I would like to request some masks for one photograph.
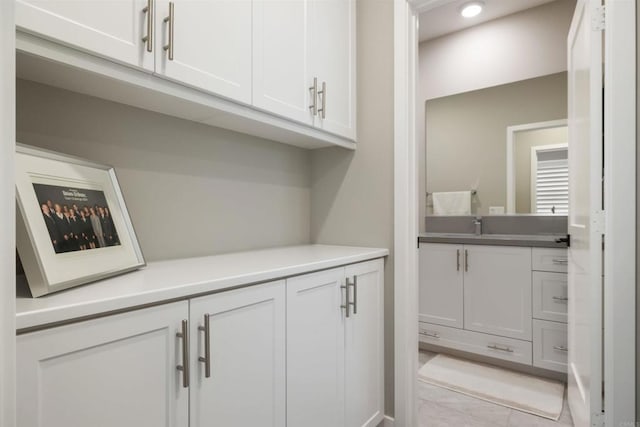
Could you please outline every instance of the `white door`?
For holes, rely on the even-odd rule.
[[[322,91],[324,82],[324,93],[318,94],[318,115],[315,120],[316,126],[329,132],[355,140],[355,96],[356,92],[355,81],[355,0],[312,0],[310,4],[310,28],[311,78],[318,77],[318,92]]]
[[[188,319],[188,302],[170,304],[68,325],[17,336],[17,414],[19,427],[63,427],[80,426],[103,427],[185,427],[188,423],[189,388],[183,388],[181,372],[175,367],[182,364],[182,340],[175,335],[181,331],[181,322]]]
[[[268,283],[190,300],[191,347],[190,427],[206,427],[214,425],[229,427],[261,426],[268,427],[284,427],[286,411],[285,354],[285,281]]]
[[[532,280],[531,273],[531,248],[515,247],[465,245],[464,276],[464,327],[469,330],[530,341],[532,336],[531,311]]]
[[[463,281],[464,277],[463,264],[463,245],[420,243],[419,248],[419,321],[432,323],[459,328],[463,328]]]
[[[101,56],[131,65],[154,70],[154,56],[152,52],[147,51],[147,47],[153,47],[142,40],[150,30],[149,12],[144,10],[150,2],[143,0],[123,0],[119,1],[105,0],[83,1],[25,0],[16,0],[16,25],[19,29]]]
[[[344,269],[340,268],[287,279],[287,426],[322,427],[329,426],[344,427],[345,393],[345,350],[344,346],[345,322],[345,292],[342,288],[344,281]]]
[[[313,124],[313,116],[311,106],[313,99],[311,88],[314,80],[309,76],[309,27],[308,22],[309,0],[254,0],[253,7],[253,105],[269,112],[307,124]]]
[[[155,8],[156,21],[156,72],[178,82],[231,99],[249,104],[251,103],[252,43],[252,0],[247,0],[157,0]]]
[[[384,414],[384,304],[383,300],[384,286],[384,268],[382,259],[352,265],[345,267],[346,285],[350,287],[349,298],[349,317],[346,322],[346,427],[376,427],[383,420]]]
[[[603,153],[602,98],[602,36],[600,31],[593,31],[592,26],[600,0],[579,0],[568,37],[568,102],[570,194],[569,209],[569,232],[571,239],[568,260],[568,323],[569,339],[568,348],[569,404],[576,427],[590,426],[594,415],[600,416],[602,409],[602,234],[597,225],[599,214],[602,210],[602,175]]]

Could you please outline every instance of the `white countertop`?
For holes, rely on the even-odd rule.
[[[18,331],[51,324],[172,300],[182,299],[195,295],[219,291],[245,285],[282,278],[383,257],[389,254],[388,249],[321,245],[283,247],[203,257],[153,262],[140,270],[35,299],[28,295],[18,295],[16,302],[16,326]]]

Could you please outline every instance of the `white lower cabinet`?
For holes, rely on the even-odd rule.
[[[464,300],[469,302],[464,305],[464,325],[465,329],[519,339],[531,340],[531,248],[495,246],[465,246]]]
[[[421,243],[419,247],[420,256],[419,321],[419,338],[420,342],[566,373],[567,333],[567,298],[566,249],[427,243]]]
[[[384,417],[383,280],[383,260],[377,259],[334,269],[203,296],[23,334],[17,336],[18,427],[205,427],[216,425],[227,427],[325,427],[376,427]]]
[[[285,281],[275,282],[193,299],[190,302],[190,328],[191,332],[190,355],[191,378],[190,389],[190,427],[207,427],[213,425],[229,427],[261,426],[268,427],[284,426],[286,413],[285,354]]]
[[[287,332],[288,336],[287,351],[287,421],[289,426],[321,427],[330,426],[345,427],[345,415],[343,409],[345,405],[345,332],[344,291],[342,287],[344,283],[344,267],[293,278],[287,281]],[[341,410],[327,410],[327,408],[340,408]]]
[[[419,248],[419,321],[460,328],[463,328],[463,284],[464,280],[463,257],[464,245],[446,244],[421,244]]]
[[[346,415],[347,427],[376,427],[384,418],[384,333],[383,268],[382,259],[348,266],[345,269],[347,286],[352,285],[350,296],[352,310],[346,324]]]
[[[435,345],[473,353],[518,363],[530,365],[532,362],[532,343],[529,341],[520,340],[448,327],[420,322],[419,325],[420,337],[420,341]]]
[[[183,427],[189,424],[189,389],[183,387],[181,373],[175,367],[182,364],[182,339],[175,335],[181,331],[181,321],[188,319],[189,309],[188,302],[184,301],[68,325],[17,336],[17,418],[19,427],[78,427],[82,426],[101,427]]]
[[[378,425],[384,416],[383,299],[383,268],[382,259],[294,278],[287,281],[287,403],[287,426],[292,427],[334,426],[339,427],[373,427]]]
[[[568,338],[567,331],[567,324],[563,323],[533,319],[533,331],[534,335],[533,340],[533,365],[538,367],[566,373],[567,371]]]

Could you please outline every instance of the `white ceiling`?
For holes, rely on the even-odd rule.
[[[450,0],[445,2],[433,2],[437,4],[446,3],[442,5],[428,10],[420,14],[419,21],[419,41],[423,41],[431,39],[450,33],[474,26],[484,22],[538,6],[556,0],[484,0],[485,6],[481,14],[472,18],[463,18],[460,14],[460,7],[471,0]]]

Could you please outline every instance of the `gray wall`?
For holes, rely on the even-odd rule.
[[[524,131],[515,133],[514,138],[514,159],[516,175],[516,181],[515,185],[516,193],[516,213],[531,213],[531,147],[555,144],[564,144],[568,143],[568,129],[566,126],[560,128],[540,129],[529,131]]]
[[[488,214],[490,206],[506,206],[506,130],[508,126],[567,118],[567,85],[566,72],[546,76],[475,91],[430,100],[426,102],[426,191],[456,191],[477,189],[478,193],[472,204],[473,212],[483,215]]]
[[[148,261],[206,255],[280,245],[306,244],[310,242],[310,153],[305,150],[191,122],[27,81],[17,80],[17,141],[71,154],[114,166],[145,256]]]
[[[393,248],[393,60],[393,2],[388,0],[357,0],[357,31],[358,61],[357,65],[358,97],[358,148],[354,153],[332,148],[315,151],[312,155],[312,207],[311,234],[313,242]],[[385,375],[386,386],[385,401],[387,414],[393,415],[394,360],[393,319],[393,253],[387,260],[385,267]]]

